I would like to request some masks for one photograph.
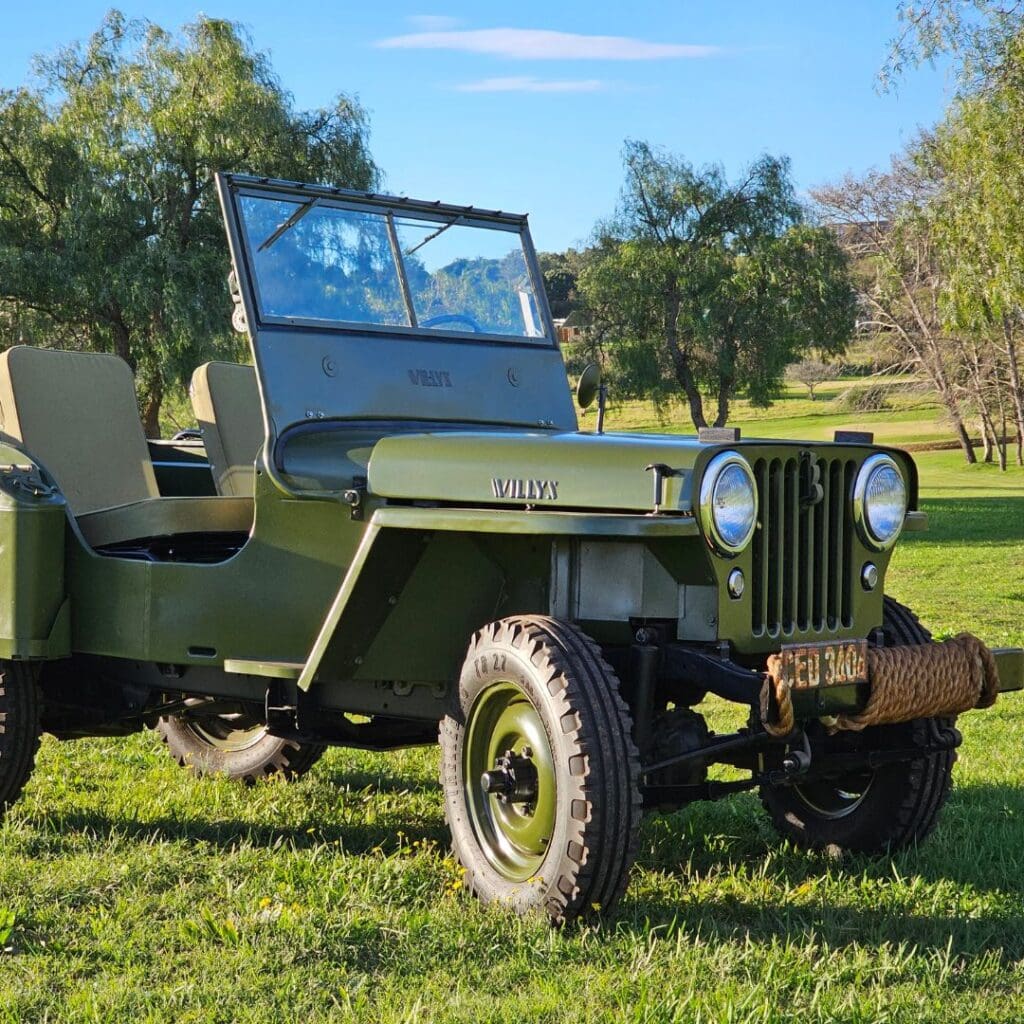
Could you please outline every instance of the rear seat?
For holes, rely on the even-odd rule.
[[[247,532],[252,525],[252,499],[160,497],[137,409],[133,376],[128,366],[118,356],[15,346],[0,355],[0,433],[39,461],[56,480],[86,540],[94,547],[151,537],[208,531]]]
[[[192,377],[190,391],[193,408],[201,430],[218,494],[241,497],[252,497],[254,490],[254,463],[264,439],[264,428],[256,373],[252,366],[222,362],[209,362],[197,368]]]

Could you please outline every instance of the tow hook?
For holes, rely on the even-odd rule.
[[[784,784],[808,773],[811,767],[812,761],[811,749],[807,735],[802,733],[802,749],[789,749],[782,759],[781,768],[768,773],[769,782],[774,785]]]

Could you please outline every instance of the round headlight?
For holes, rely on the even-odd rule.
[[[883,549],[892,545],[901,531],[907,506],[907,491],[902,472],[892,458],[883,454],[876,454],[867,459],[859,471],[854,488],[854,513],[864,539],[872,548]]]
[[[723,452],[711,459],[703,475],[700,498],[700,513],[705,532],[714,547],[727,554],[734,554],[744,549],[749,542],[756,525],[757,499],[754,477],[747,461],[736,452]]]

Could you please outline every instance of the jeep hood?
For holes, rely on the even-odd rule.
[[[663,463],[679,474],[664,479],[661,508],[667,512],[692,513],[692,475],[697,458],[714,451],[686,437],[629,434],[452,432],[385,436],[375,446],[368,465],[369,492],[386,498],[451,502],[456,504],[555,507],[595,510],[651,512],[654,498],[654,474],[644,467]]]

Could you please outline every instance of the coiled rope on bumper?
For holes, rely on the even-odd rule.
[[[869,726],[905,722],[924,717],[952,717],[971,709],[992,707],[997,697],[999,682],[995,658],[983,642],[971,634],[964,633],[941,643],[873,648],[869,648],[867,661],[870,695],[865,708],[857,714],[837,716],[832,729],[861,730]],[[776,653],[768,658],[766,678],[761,691],[761,718],[766,731],[773,736],[786,736],[794,729],[795,722],[790,685],[781,676],[782,656]]]

